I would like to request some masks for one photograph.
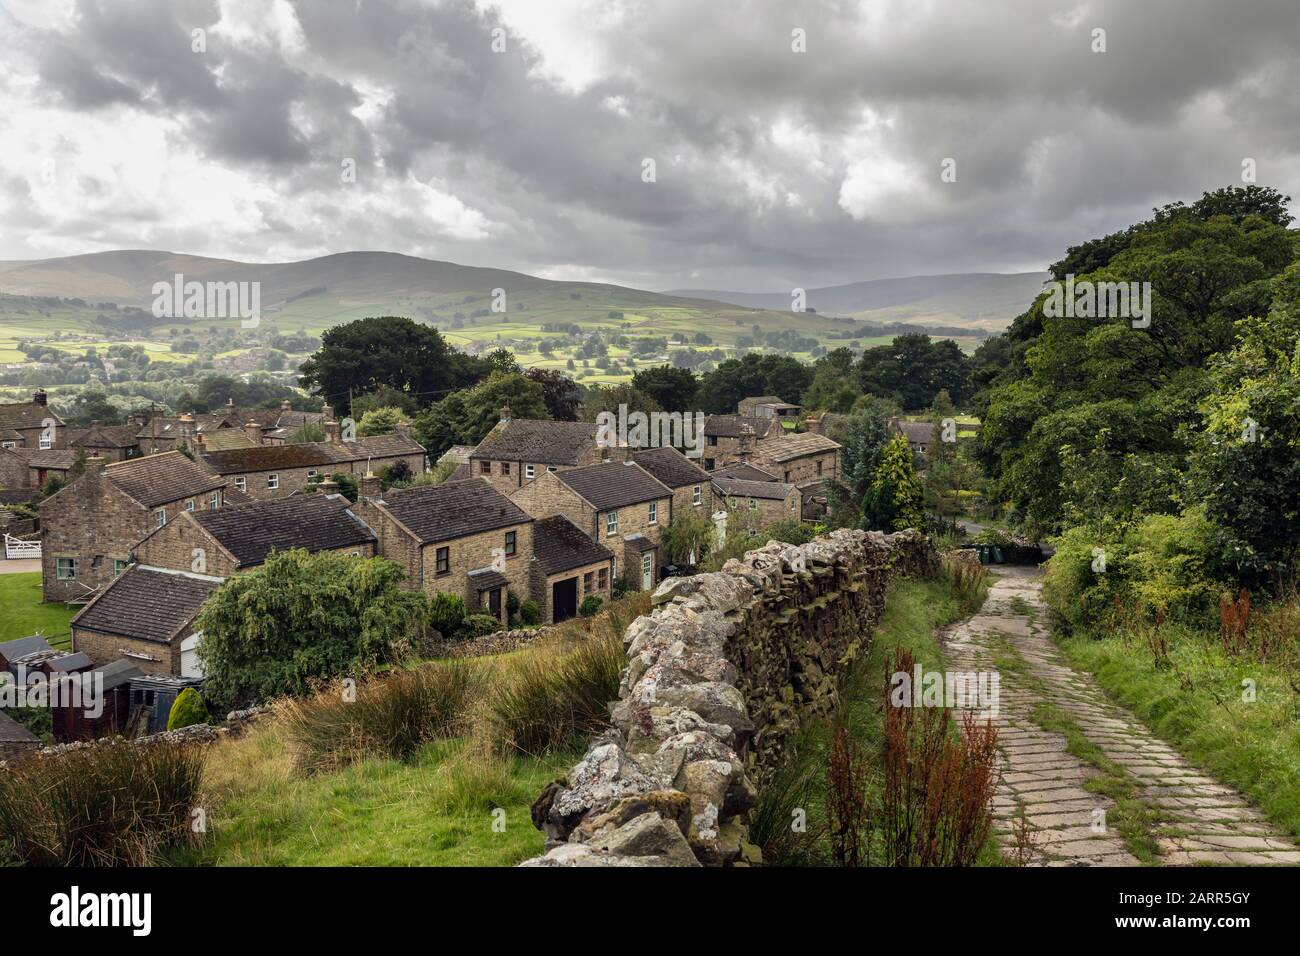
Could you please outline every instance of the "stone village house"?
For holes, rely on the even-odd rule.
[[[715,495],[735,521],[745,527],[759,529],[780,521],[801,521],[802,495],[798,486],[778,481],[715,477],[712,482]]]
[[[184,511],[143,539],[133,549],[134,562],[71,620],[73,650],[86,653],[98,666],[123,657],[148,675],[199,676],[195,620],[204,604],[228,577],[261,565],[273,552],[300,548],[312,553],[328,551],[366,558],[377,554],[377,535],[353,512],[350,501],[338,494],[311,494],[217,510]]]
[[[88,459],[83,474],[41,504],[42,564],[43,597],[47,601],[86,601],[128,567],[131,550],[145,536],[182,513],[220,509],[230,500],[245,500],[240,496],[230,496],[226,479],[207,470],[176,451],[110,463],[94,458]]]
[[[592,423],[543,421],[510,418],[509,408],[502,408],[502,419],[468,456],[469,476],[486,478],[499,491],[508,496],[545,473],[572,469],[599,463],[609,457],[609,449],[598,448],[596,441],[596,425]]]
[[[651,590],[660,578],[660,532],[670,519],[674,492],[634,461],[604,463],[566,471],[548,472],[516,491],[510,498],[530,514],[537,516],[563,515],[595,542],[603,544],[612,551],[626,583],[633,588]]]

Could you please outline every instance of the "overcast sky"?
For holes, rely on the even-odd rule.
[[[0,259],[39,258],[119,248],[156,248],[256,261],[282,261],[356,249],[380,249],[561,278],[613,281],[653,289],[687,287],[780,290],[899,275],[1041,269],[1075,243],[1143,218],[1152,206],[1241,181],[1243,159],[1255,160],[1258,182],[1300,196],[1300,129],[1295,102],[1300,85],[1300,21],[1295,0],[507,0],[498,3],[371,0],[0,0]],[[942,162],[955,159],[956,182],[941,182]],[[355,161],[356,182],[342,182],[345,159]],[[656,182],[643,182],[644,160],[654,159]],[[1104,30],[1105,52],[1092,52],[1097,28]]]

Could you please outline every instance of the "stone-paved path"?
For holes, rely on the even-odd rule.
[[[1014,857],[1017,829],[1032,835],[1028,859],[1031,865],[1109,866],[1138,864],[1115,825],[1116,800],[1085,787],[1085,781],[1110,777],[1089,760],[1068,753],[1066,734],[1044,730],[1032,717],[1061,711],[1121,771],[1128,815],[1144,802],[1150,809],[1147,827],[1153,834],[1160,864],[1276,865],[1300,863],[1300,847],[1269,824],[1243,795],[1191,767],[1174,749],[1154,736],[1134,715],[1108,699],[1090,676],[1073,669],[1050,638],[1037,568],[1000,567],[981,612],[945,635],[946,667],[951,671],[999,671],[1001,692],[996,722],[1003,759],[1001,782],[994,800],[995,824],[1003,851]],[[1030,826],[1017,825],[1021,803]]]

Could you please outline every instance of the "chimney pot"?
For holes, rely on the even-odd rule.
[[[504,423],[511,421],[511,409],[509,405],[505,403],[500,410],[500,422]]]
[[[47,405],[47,393],[42,389],[37,389],[33,394],[33,399],[34,403],[44,406]]]
[[[340,444],[342,440],[341,437],[341,428],[338,422],[331,419],[324,421],[323,426],[327,441],[332,444]]]

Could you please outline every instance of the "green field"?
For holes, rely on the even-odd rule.
[[[61,603],[42,603],[41,572],[0,575],[0,642],[38,634],[43,635],[52,646],[67,649],[70,645],[69,621],[79,608]]]

